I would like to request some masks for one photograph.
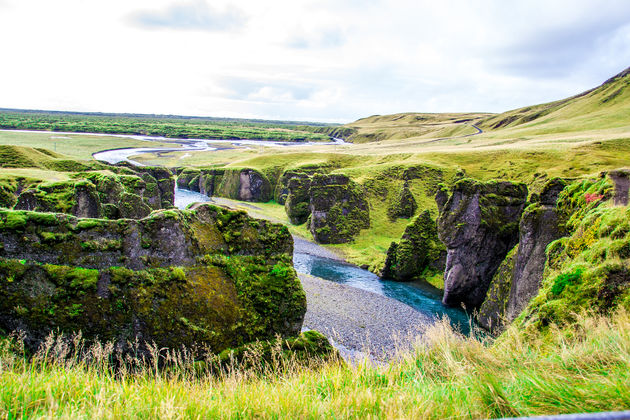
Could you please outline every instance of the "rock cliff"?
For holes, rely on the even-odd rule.
[[[314,174],[310,186],[310,219],[309,228],[315,240],[320,243],[331,244],[349,242],[362,229],[366,229],[370,227],[369,205],[360,186],[344,175],[332,175]]]
[[[261,173],[253,169],[205,169],[185,168],[180,171],[177,180],[177,184],[179,188],[187,189],[211,196],[223,197],[238,200],[256,202],[268,202],[272,197],[272,189],[269,180]]]
[[[458,305],[463,303],[469,310],[478,309],[484,300],[492,278],[508,252],[518,242],[518,224],[527,200],[527,187],[523,184],[495,181],[484,183],[468,179],[462,179],[454,184],[451,195],[447,195],[443,189],[439,190],[436,197],[440,211],[438,222],[438,233],[440,240],[447,246],[447,257],[444,281],[445,285],[443,303],[449,305]]]
[[[49,183],[41,183],[16,192],[17,196],[13,207],[17,210],[26,210],[44,212],[60,212],[84,218],[132,218],[136,219],[145,217],[153,210],[173,207],[174,197],[174,178],[166,169],[145,167],[135,172],[129,169],[110,167],[114,170],[120,170],[120,174],[106,171],[72,173],[71,180]]]
[[[164,210],[140,220],[81,219],[63,214],[0,210],[0,328],[6,331],[19,330],[26,332],[29,347],[34,348],[53,330],[68,332],[81,330],[86,338],[112,341],[123,350],[129,350],[127,342],[137,338],[141,341],[154,342],[160,347],[205,346],[216,353],[258,339],[273,339],[276,334],[286,337],[299,334],[306,307],[305,296],[291,263],[292,239],[286,227],[249,218],[244,212],[235,212],[207,205],[202,205],[193,211]]]
[[[432,219],[430,212],[426,209],[408,225],[399,243],[393,242],[388,250],[384,268],[381,273],[381,278],[403,281],[414,280],[428,274],[433,274],[437,271],[444,271],[445,265],[446,249],[438,238],[436,221]]]
[[[565,180],[556,178],[549,181],[542,189],[538,201],[529,205],[524,211],[519,224],[519,237],[518,246],[508,256],[494,277],[487,297],[480,309],[478,318],[480,325],[491,330],[500,330],[503,321],[511,322],[519,315],[529,302],[538,292],[543,276],[546,259],[546,248],[553,241],[565,235],[565,230],[556,211],[556,201],[560,193],[567,184]]]

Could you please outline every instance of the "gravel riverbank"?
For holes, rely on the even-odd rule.
[[[429,317],[396,300],[352,287],[304,274],[299,274],[307,299],[307,311],[304,322],[304,328],[318,330],[331,339],[340,350],[345,358],[353,358],[368,355],[374,359],[384,361],[395,355],[396,351],[410,348],[425,326],[432,322]]]

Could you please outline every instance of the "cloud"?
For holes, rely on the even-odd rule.
[[[200,30],[213,32],[217,32],[229,30],[236,28],[244,24],[247,19],[243,12],[231,6],[221,11],[215,9],[206,4],[204,0],[196,0],[192,2],[183,4],[173,4],[163,12],[147,11],[137,13],[132,16],[132,21],[137,25],[148,28],[164,28],[180,30]]]
[[[316,91],[316,86],[308,82],[303,82],[288,80],[279,81],[277,80],[253,79],[242,77],[224,77],[219,79],[218,83],[225,92],[225,97],[235,100],[248,101],[256,101],[281,102],[286,103],[302,101],[310,99]]]
[[[509,74],[531,78],[546,78],[550,79],[565,77],[594,61],[601,61],[604,53],[619,34],[630,30],[630,8],[626,7],[613,13],[609,11],[594,11],[589,15],[576,16],[563,22],[556,22],[538,27],[535,32],[523,32],[517,39],[491,52],[490,64],[500,71]]]
[[[293,34],[286,44],[290,48],[302,49],[323,48],[330,48],[339,47],[345,44],[346,40],[345,35],[339,28],[330,28],[328,29],[321,29],[314,33],[307,34],[301,33],[302,31],[298,30]]]

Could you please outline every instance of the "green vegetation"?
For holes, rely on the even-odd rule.
[[[288,349],[310,349],[316,354],[323,343],[315,332],[287,341],[265,342],[248,346],[228,334],[210,339],[232,349],[211,357],[181,350],[152,349],[150,358],[119,361],[111,345],[95,343],[87,360],[51,337],[34,357],[24,357],[19,340],[0,340],[0,417],[59,417],[346,418],[485,418],[630,409],[630,211],[627,206],[612,206],[613,184],[599,173],[626,166],[630,158],[629,75],[627,71],[592,91],[561,101],[498,114],[403,114],[369,117],[341,127],[254,126],[242,121],[207,122],[193,119],[93,116],[7,116],[3,117],[68,131],[68,125],[181,137],[219,129],[241,138],[243,131],[257,138],[279,132],[323,133],[346,138],[355,144],[310,146],[296,149],[267,147],[246,150],[232,147],[205,153],[174,152],[167,155],[143,155],[139,162],[199,168],[183,171],[182,186],[219,190],[219,194],[234,198],[245,170],[259,175],[267,203],[240,203],[242,210],[285,223],[253,245],[254,234],[266,221],[243,222],[243,214],[216,210],[216,223],[195,223],[194,247],[219,250],[205,254],[196,261],[213,273],[203,273],[199,267],[160,269],[156,260],[144,258],[145,270],[109,268],[115,300],[93,300],[102,271],[54,264],[36,265],[20,256],[1,265],[3,294],[24,283],[23,299],[54,294],[31,307],[1,298],[10,312],[32,322],[62,320],[64,327],[78,325],[85,319],[102,320],[95,308],[107,304],[112,317],[127,315],[129,302],[121,298],[123,288],[147,314],[156,304],[168,313],[152,334],[166,339],[169,346],[182,341],[173,330],[206,337],[212,335],[206,320],[220,317],[212,309],[225,303],[238,337],[256,338],[282,327],[283,320],[270,313],[295,314],[304,298],[288,260],[238,254],[242,248],[264,256],[275,253],[279,239],[288,238],[288,231],[312,238],[305,207],[307,182],[294,184],[303,190],[291,198],[290,173],[304,173],[309,179],[350,178],[352,191],[365,200],[369,221],[349,243],[328,246],[353,262],[379,273],[391,242],[397,242],[395,270],[410,271],[411,244],[436,255],[444,251],[432,238],[437,206],[435,198],[449,188],[472,189],[482,181],[490,189],[481,197],[482,221],[496,231],[517,229],[513,222],[500,227],[497,211],[511,201],[492,189],[501,179],[505,188],[529,192],[530,211],[537,208],[549,180],[557,176],[567,179],[556,210],[566,237],[549,243],[541,289],[517,319],[496,338],[463,337],[443,322],[428,328],[414,349],[384,366],[374,366],[367,362],[351,365],[288,353]],[[0,226],[19,241],[36,241],[52,249],[85,252],[117,253],[122,239],[106,236],[125,222],[84,220],[66,230],[44,229],[39,233],[29,230],[35,219],[51,227],[66,216],[2,211]],[[63,156],[47,150],[3,149],[7,167],[0,168],[0,200],[9,203],[17,190],[42,184],[46,176],[57,176],[59,181],[86,179]],[[518,248],[511,245],[491,284],[485,315],[504,312]],[[138,189],[156,190],[160,176],[121,179],[130,196],[130,208],[140,205]],[[413,275],[440,286],[439,270],[430,267]],[[154,217],[168,224],[182,221],[175,211],[161,211]],[[137,242],[140,253],[155,247],[156,237],[145,235]],[[104,176],[89,176],[101,195],[110,190]],[[13,144],[37,140],[28,133],[10,133]],[[343,222],[350,209],[332,205],[329,212]],[[82,229],[97,231],[103,238],[73,237]],[[218,281],[230,285],[228,296],[214,293]],[[56,293],[70,293],[81,298],[67,305]],[[420,214],[404,237],[411,220],[398,218],[402,206],[404,215]],[[64,191],[52,185],[48,194],[65,200]],[[80,152],[104,146],[103,139],[97,139]],[[205,288],[198,279],[205,276],[216,282]],[[183,307],[192,301],[185,315],[171,316]],[[280,294],[280,285],[287,282],[294,286]],[[325,192],[315,189],[316,199],[325,200]],[[65,289],[51,293],[50,283]],[[207,309],[202,320],[197,308]],[[185,282],[195,285],[181,292]]]
[[[373,366],[369,362],[347,365],[313,359],[308,364],[281,357],[283,344],[272,346],[271,363],[265,363],[263,347],[251,349],[244,358],[248,360],[249,369],[230,364],[217,371],[214,357],[205,363],[194,363],[185,352],[157,349],[144,361],[136,359],[125,369],[116,369],[111,361],[116,357],[111,346],[99,345],[87,348],[92,356],[88,361],[76,356],[73,347],[51,337],[33,360],[21,357],[18,343],[4,340],[0,348],[0,417],[70,417],[127,418],[148,417],[171,418],[389,418],[488,418],[618,410],[630,408],[630,314],[621,311],[609,317],[577,315],[573,326],[561,330],[553,326],[544,335],[533,335],[511,328],[493,343],[463,337],[452,331],[447,321],[430,328],[414,351],[385,366]],[[156,369],[160,363],[169,363],[170,368]]]
[[[288,141],[326,141],[330,138],[323,134],[313,132],[314,128],[284,122],[253,120],[236,120],[209,118],[143,115],[67,113],[59,112],[4,110],[0,110],[0,129],[38,130],[83,133],[123,134],[132,135],[159,136],[171,138],[275,140]]]

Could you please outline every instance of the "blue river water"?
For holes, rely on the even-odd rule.
[[[435,318],[448,317],[452,325],[456,326],[463,334],[468,334],[470,330],[470,321],[468,315],[462,309],[446,307],[441,302],[441,291],[426,283],[416,282],[400,282],[383,280],[371,272],[344,262],[300,252],[294,252],[294,268],[299,272],[308,274],[328,280],[376,293],[402,302],[425,314]],[[179,208],[184,208],[192,203],[209,201],[208,197],[202,194],[177,188],[175,196],[175,205]]]

